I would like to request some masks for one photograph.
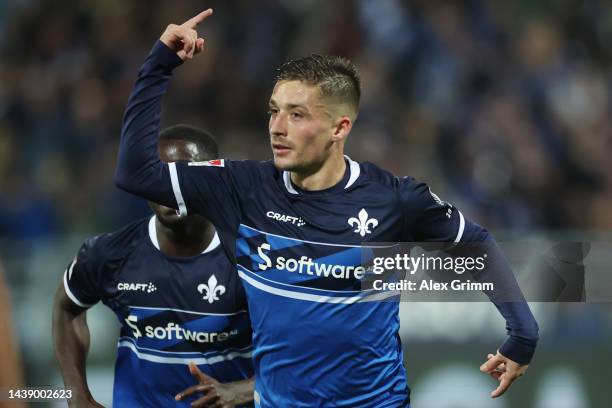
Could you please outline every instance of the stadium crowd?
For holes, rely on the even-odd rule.
[[[609,74],[612,36],[612,3],[601,0],[487,2],[483,1],[319,0],[212,1],[203,5],[214,7],[216,16],[203,30],[208,42],[205,56],[182,68],[165,100],[164,124],[186,122],[208,129],[217,136],[223,154],[229,157],[267,159],[270,155],[267,131],[267,101],[273,82],[274,69],[287,58],[312,53],[337,53],[351,58],[360,67],[364,90],[360,117],[347,145],[352,159],[372,161],[397,174],[411,175],[429,183],[438,194],[487,227],[518,233],[538,229],[569,229],[605,230],[612,227],[612,194],[610,102],[612,79]],[[169,21],[181,21],[203,7],[201,1],[170,1],[66,0],[59,5],[48,1],[0,1],[0,238],[42,238],[65,232],[84,233],[109,230],[147,212],[145,203],[117,190],[112,183],[122,112],[141,61]]]

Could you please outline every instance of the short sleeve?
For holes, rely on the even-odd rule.
[[[102,299],[101,289],[104,287],[100,281],[100,269],[102,262],[96,254],[96,244],[98,240],[93,238],[84,243],[81,247],[76,256],[68,266],[64,273],[64,286],[67,296],[77,305],[84,308],[88,308],[92,306]]]
[[[465,227],[465,220],[461,212],[451,204],[442,200],[431,190],[427,184],[419,182],[409,177],[403,177],[399,183],[399,193],[405,221],[403,234],[405,240],[422,241],[445,242],[457,243],[461,241],[464,235]]]

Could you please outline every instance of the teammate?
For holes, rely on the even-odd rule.
[[[198,214],[180,218],[174,209],[150,203],[154,216],[130,224],[114,233],[100,235],[86,241],[66,271],[55,297],[53,327],[55,350],[66,388],[73,391],[72,407],[100,406],[92,397],[86,381],[85,363],[89,341],[89,332],[86,321],[86,309],[100,301],[113,310],[122,325],[118,344],[113,397],[113,407],[147,407],[188,406],[199,398],[198,406],[207,406],[206,402],[227,406],[253,401],[252,333],[241,283],[230,260],[222,248],[214,226]],[[178,125],[162,130],[159,139],[159,152],[164,161],[199,161],[217,157],[217,146],[210,136],[200,129]],[[198,388],[205,396],[192,393],[177,403],[175,396],[194,384],[191,372],[205,379],[207,386]],[[223,382],[224,400],[220,401],[215,389],[217,384],[216,380]],[[199,366],[187,367],[190,362]]]
[[[487,230],[465,219],[456,208],[435,197],[426,185],[411,178],[398,178],[370,163],[358,163],[343,155],[344,145],[358,113],[360,86],[356,69],[347,59],[315,55],[286,63],[280,69],[270,100],[269,134],[274,160],[269,162],[217,160],[200,163],[162,163],[157,156],[156,145],[161,113],[161,101],[175,68],[204,50],[204,39],[199,38],[195,27],[212,14],[210,8],[181,25],[169,25],[146,59],[125,111],[115,182],[121,188],[178,210],[181,214],[200,213],[209,218],[218,229],[223,243],[235,256],[238,272],[245,286],[254,333],[255,404],[262,407],[402,407],[409,406],[409,394],[399,334],[398,302],[376,301],[387,294],[360,290],[363,271],[359,269],[362,251],[372,249],[368,242],[433,241],[456,243],[476,242],[485,247],[489,256],[483,278],[492,273],[511,291],[520,291],[508,266]],[[497,290],[489,295],[506,320],[509,337],[481,368],[499,380],[499,386],[492,393],[493,398],[504,393],[513,380],[524,373],[536,348],[538,327],[525,301],[501,302],[505,295]]]

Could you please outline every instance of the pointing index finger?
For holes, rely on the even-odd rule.
[[[185,26],[189,28],[195,28],[203,21],[211,15],[213,14],[213,10],[214,9],[210,8],[206,10],[201,12],[195,16],[183,23],[183,26]]]

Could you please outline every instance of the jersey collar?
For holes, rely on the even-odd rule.
[[[358,178],[360,174],[360,167],[358,162],[352,160],[349,156],[345,155],[345,159],[348,165],[349,176],[344,187],[345,190],[352,186]],[[283,183],[286,189],[290,194],[299,195],[300,193],[293,184],[290,177],[290,172],[286,171],[283,171]],[[329,190],[335,189],[336,186],[332,186]],[[347,178],[343,177],[343,181]]]
[[[156,249],[161,251],[157,237],[156,222],[155,223],[156,217],[154,214],[149,221],[148,227],[149,237],[152,243]],[[218,235],[215,230],[215,234],[209,245],[207,247],[201,254],[205,254],[212,251],[217,248],[220,244],[220,240]]]

